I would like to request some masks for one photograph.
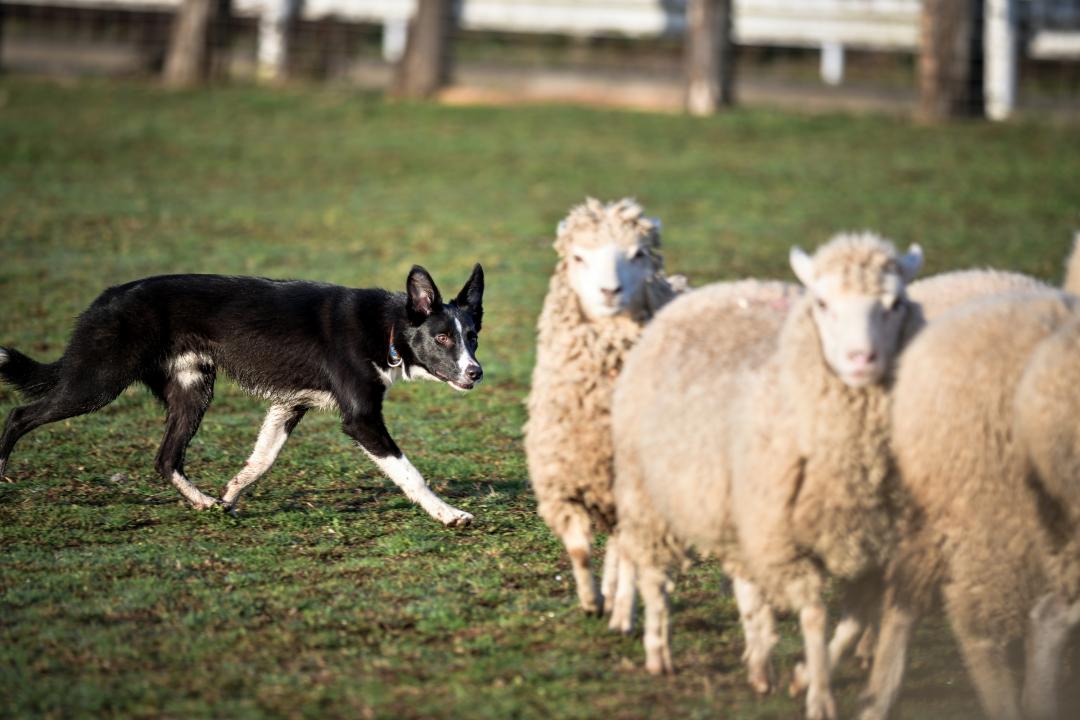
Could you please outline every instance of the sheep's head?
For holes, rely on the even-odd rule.
[[[881,381],[900,348],[905,318],[909,310],[904,289],[921,267],[923,257],[920,246],[912,245],[906,254],[900,256],[892,244],[871,233],[838,235],[810,256],[795,246],[790,252],[790,263],[796,275],[809,291],[813,317],[826,364],[848,387],[863,387]]]
[[[589,197],[585,204],[575,207],[559,225],[554,245],[566,270],[569,282],[586,316],[591,319],[609,317],[627,309],[642,292],[646,281],[663,267],[658,250],[660,242],[660,224],[658,220],[645,217],[642,208],[634,201],[627,199],[605,204]]]

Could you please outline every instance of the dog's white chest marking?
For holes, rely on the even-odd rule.
[[[383,369],[376,362],[371,362],[380,379],[386,387],[389,387],[399,380],[404,379],[408,379],[404,374],[403,369],[403,365],[399,365],[388,369]]]

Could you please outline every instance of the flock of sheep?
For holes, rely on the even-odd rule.
[[[955,271],[915,282],[923,258],[917,245],[903,253],[871,233],[838,235],[810,256],[794,247],[789,261],[800,284],[745,279],[688,290],[684,278],[664,275],[658,224],[630,199],[606,204],[590,199],[559,224],[555,246],[559,258],[539,322],[539,342],[525,434],[529,471],[542,517],[567,547],[582,608],[591,614],[609,613],[612,630],[631,632],[637,594],[643,599],[646,666],[651,673],[672,672],[670,596],[677,571],[693,557],[715,556],[731,578],[742,624],[749,683],[762,694],[776,685],[770,658],[775,642],[774,608],[796,611],[806,658],[795,670],[790,689],[805,692],[807,718],[835,718],[830,672],[853,646],[873,666],[859,717],[885,718],[899,693],[910,635],[920,615],[941,599],[986,713],[993,718],[1057,718],[1064,649],[1080,614],[1080,424],[1080,239],[1070,261],[1064,291],[1019,274],[986,270]],[[608,533],[601,583],[591,573],[591,547],[594,530]],[[1023,641],[1026,665],[1020,688],[1009,663],[1010,647]],[[840,614],[830,642],[824,592],[834,586]]]

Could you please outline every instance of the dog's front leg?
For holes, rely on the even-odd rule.
[[[418,504],[431,516],[449,527],[460,527],[470,524],[474,518],[471,514],[455,508],[446,503],[431,490],[419,472],[402,452],[390,436],[380,414],[346,418],[343,422],[343,429],[387,476],[404,492],[409,499]]]

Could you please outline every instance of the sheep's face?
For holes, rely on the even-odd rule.
[[[567,255],[569,281],[578,298],[585,315],[591,319],[598,319],[612,316],[626,309],[634,298],[640,293],[645,282],[658,268],[652,254],[642,245],[633,245],[611,242],[597,246],[571,246]]]
[[[791,252],[791,264],[796,274],[809,291],[813,305],[811,310],[826,363],[842,382],[855,389],[881,382],[900,348],[905,317],[909,307],[905,297],[905,287],[916,274],[922,262],[922,254],[918,246],[912,246],[908,253],[892,262],[870,283],[857,283],[855,288],[840,272],[817,273],[812,259],[796,247]]]

